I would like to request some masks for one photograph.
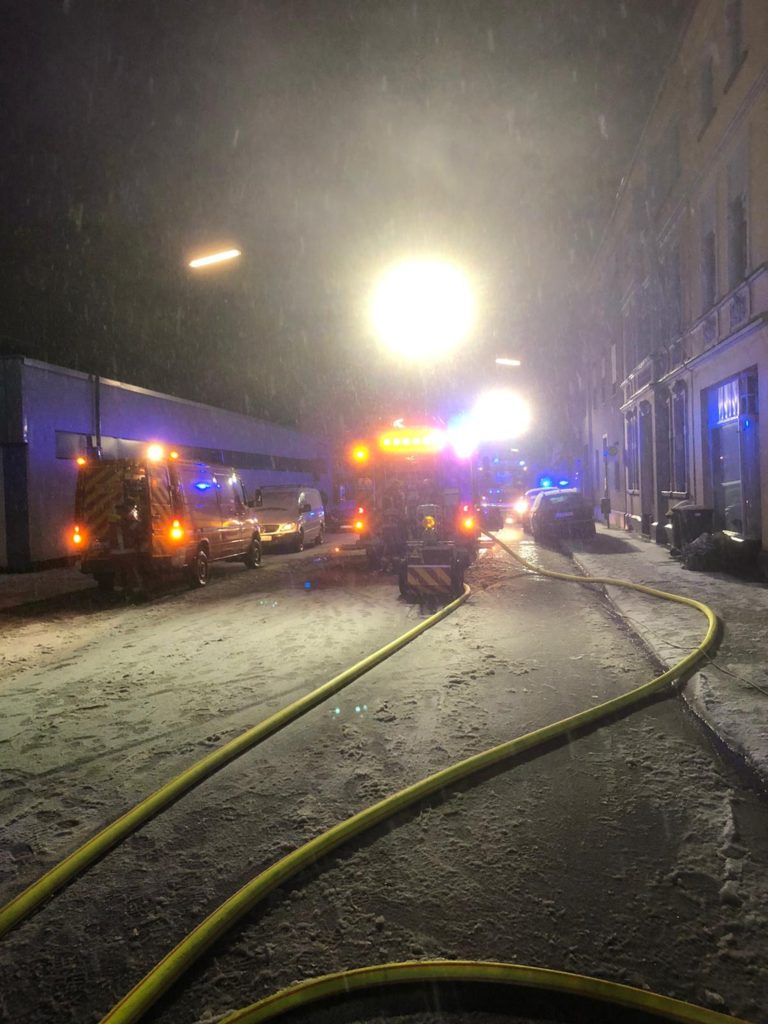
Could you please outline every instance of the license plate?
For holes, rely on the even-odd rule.
[[[268,535],[262,535],[261,538],[262,542],[268,542],[272,541],[273,537]]]
[[[555,519],[561,519],[572,518],[574,514],[573,512],[560,512],[555,514]]]

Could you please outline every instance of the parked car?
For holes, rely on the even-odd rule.
[[[257,494],[256,503],[259,520],[261,541],[265,550],[285,546],[294,551],[301,551],[307,543],[322,544],[325,533],[325,512],[320,492],[313,487],[262,487]]]
[[[531,512],[535,501],[539,494],[556,490],[555,488],[536,487],[526,491],[523,496],[516,501],[513,506],[513,511],[517,517],[518,521],[526,533],[531,533]]]
[[[355,522],[361,515],[360,509],[362,508],[357,501],[347,500],[340,502],[333,506],[326,508],[325,521],[326,529],[331,532],[338,532],[346,530],[353,530]]]
[[[542,542],[562,536],[579,537],[593,536],[596,532],[592,506],[578,489],[550,489],[540,492],[536,497],[530,514],[531,530],[535,541]]]

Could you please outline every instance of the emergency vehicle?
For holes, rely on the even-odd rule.
[[[261,562],[261,543],[258,521],[235,469],[183,459],[181,452],[153,443],[137,458],[100,459],[78,456],[75,518],[70,539],[72,551],[79,557],[81,572],[92,575],[101,589],[111,590],[116,582],[130,589],[139,589],[174,570],[187,570],[191,585],[201,587],[208,583],[210,562],[218,560],[240,560],[253,569]]]
[[[412,601],[425,594],[440,594],[456,596],[462,592],[465,569],[477,555],[480,531],[472,493],[471,462],[457,457],[450,445],[444,427],[437,423],[407,424],[399,418],[391,426],[352,446],[349,462],[356,467],[357,514],[353,522],[359,547],[365,548],[370,567],[397,572],[401,595]]]

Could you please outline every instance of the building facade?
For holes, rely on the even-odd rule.
[[[768,544],[768,4],[763,0],[699,0],[685,27],[617,199],[613,215],[594,262],[582,317],[581,359],[573,377],[584,415],[586,486],[613,526],[636,530],[660,543],[670,542],[669,509],[684,498],[712,510],[714,527]]]
[[[63,562],[71,554],[68,541],[73,517],[78,456],[99,453],[104,457],[132,457],[152,440],[178,446],[205,463],[235,466],[248,489],[271,484],[310,484],[330,490],[330,461],[328,447],[321,438],[218,408],[21,357],[0,358],[0,571],[22,571]]]

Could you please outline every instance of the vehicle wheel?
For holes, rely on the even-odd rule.
[[[451,596],[453,600],[458,597],[463,593],[464,585],[464,574],[465,568],[463,563],[460,562],[454,565],[451,574]]]
[[[416,592],[407,585],[407,565],[403,563],[398,572],[398,585],[401,596],[409,603],[414,603],[418,600],[418,596]]]
[[[378,571],[381,567],[382,564],[380,555],[377,549],[370,547],[366,549],[366,551],[368,566],[371,571]]]
[[[245,554],[244,561],[246,568],[253,569],[260,567],[262,555],[261,545],[257,540],[253,539],[250,544]]]
[[[203,587],[208,583],[209,577],[209,562],[207,553],[203,548],[199,548],[196,553],[190,568],[190,583],[193,588],[198,588]]]
[[[114,590],[115,582],[115,578],[114,573],[95,573],[94,578],[98,589],[103,592],[111,592]]]
[[[324,541],[325,527],[321,525],[320,530],[317,537],[315,542],[316,546],[322,545]]]
[[[299,552],[304,550],[304,535],[303,531],[300,531],[297,536],[293,544],[293,551]]]

